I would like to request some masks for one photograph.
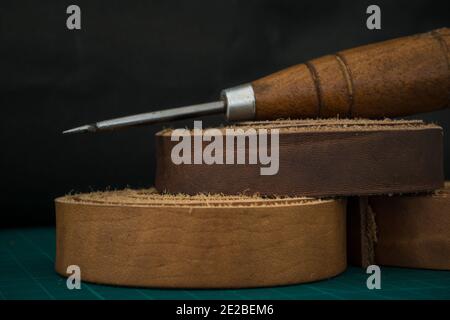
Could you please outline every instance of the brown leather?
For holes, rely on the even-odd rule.
[[[156,134],[156,149],[157,165],[155,186],[160,192],[194,194],[201,193],[246,194],[305,196],[316,197],[385,194],[436,190],[443,186],[443,163],[442,128],[432,124],[425,124],[421,121],[381,120],[292,120],[264,122],[237,123],[234,128],[260,128],[279,129],[279,170],[277,175],[260,175],[260,164],[174,164],[171,159],[171,150],[178,141],[171,141],[171,129]],[[224,160],[226,156],[226,139],[224,138]]]
[[[375,220],[376,226],[349,224],[348,231],[354,241],[361,239],[358,245],[348,246],[349,263],[365,266],[372,264],[406,267],[450,270],[450,182],[446,182],[444,189],[432,194],[394,196],[392,197],[385,196],[369,197],[368,203],[369,207],[363,205],[358,208],[353,204],[349,206],[348,219],[358,220],[358,216],[366,221]],[[360,251],[368,257],[367,261],[361,258]],[[370,234],[376,231],[376,238],[372,238]],[[357,249],[359,244],[361,251]]]
[[[450,29],[443,28],[426,33],[404,37],[347,50],[297,65],[252,82],[256,100],[256,119],[298,118],[317,117],[356,117],[371,118],[394,117],[440,109],[450,106]]]
[[[348,200],[347,209],[347,240],[348,262],[352,264],[366,267],[374,263],[374,246],[376,242],[376,225],[374,216],[368,204],[368,199],[367,195],[362,197],[353,197]]]
[[[56,199],[56,271],[65,277],[68,265],[78,265],[81,270],[81,280],[91,282],[116,285],[183,288],[226,288],[255,287],[294,284],[328,278],[343,272],[346,267],[346,247],[345,200],[320,200],[300,198],[265,199],[254,196],[246,197],[161,195],[152,189],[103,192],[68,196]]]

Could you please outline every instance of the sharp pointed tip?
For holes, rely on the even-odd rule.
[[[82,126],[66,130],[61,133],[66,134],[73,134],[78,133],[91,132],[95,131],[95,127],[91,125],[85,125],[83,126]]]

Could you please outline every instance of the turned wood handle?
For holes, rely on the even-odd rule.
[[[342,51],[333,55],[328,55],[294,66],[257,80],[252,83],[256,101],[256,119],[297,118],[312,117],[358,117],[373,118],[402,116],[441,109],[449,106],[450,72],[450,31],[447,27],[426,33],[391,40]]]

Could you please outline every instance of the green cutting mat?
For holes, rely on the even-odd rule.
[[[223,290],[173,290],[125,288],[82,283],[81,290],[67,290],[65,279],[59,276],[54,272],[55,232],[54,228],[36,228],[32,229],[14,229],[0,230],[0,299],[284,299],[450,299],[450,272],[382,267],[381,271],[382,277],[381,290],[368,290],[366,286],[367,275],[364,270],[350,266],[346,272],[339,276],[331,279],[307,284],[280,287],[257,289]]]

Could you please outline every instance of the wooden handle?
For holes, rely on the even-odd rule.
[[[402,116],[441,109],[449,106],[450,72],[450,29],[444,28],[425,33],[396,39],[346,50],[333,55],[329,55],[294,66],[252,82],[256,100],[256,119],[262,119],[320,117],[355,117],[374,118]]]

